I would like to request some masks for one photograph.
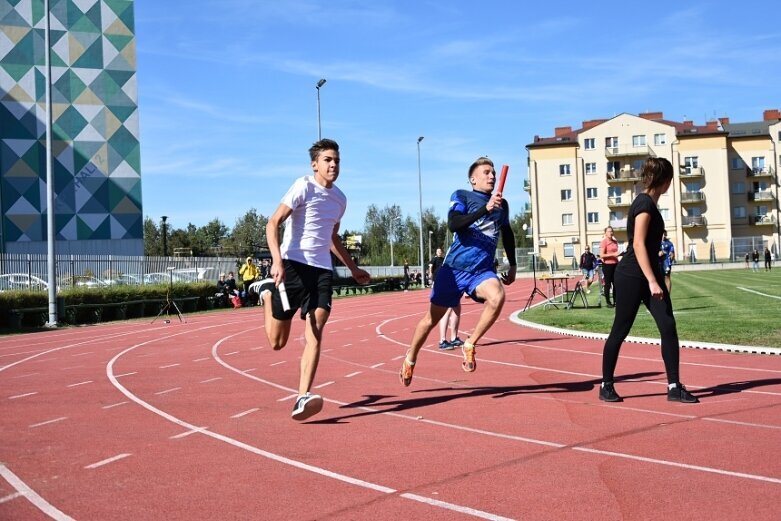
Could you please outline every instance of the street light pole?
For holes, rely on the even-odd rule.
[[[400,220],[400,216],[394,216],[396,217],[391,217],[390,222],[389,230],[390,246],[390,253],[391,259],[390,266],[394,268],[394,262],[393,245],[395,234],[395,223]]]
[[[423,246],[423,217],[422,194],[421,158],[420,151],[420,144],[424,137],[425,136],[420,136],[417,140],[417,152],[418,170],[419,192],[419,226],[420,230],[419,239],[420,271],[422,278],[424,271]]]
[[[50,28],[50,7],[49,0],[44,0],[44,6],[45,14],[44,47],[46,75],[45,87],[46,109],[46,124],[45,128],[46,140],[46,184],[47,218],[47,257],[48,303],[48,317],[47,327],[56,327],[58,322],[57,304],[56,255],[56,228],[54,198],[54,179],[52,161],[53,150],[52,135],[53,108],[52,103],[52,86]]]
[[[316,83],[317,97],[317,108],[318,130],[318,140],[322,139],[321,134],[321,127],[320,104],[320,88],[326,83],[326,79],[321,79]]]
[[[167,256],[167,227],[166,222],[168,217],[164,215],[161,217],[162,223],[161,225],[162,239],[163,257]]]
[[[433,231],[429,229],[428,234],[428,257],[430,261],[432,257],[432,237]]]

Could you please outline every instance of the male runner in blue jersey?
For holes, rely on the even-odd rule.
[[[509,221],[509,208],[501,193],[492,194],[496,180],[496,174],[492,160],[481,156],[470,167],[467,176],[474,191],[458,190],[451,195],[448,217],[448,227],[455,237],[442,266],[438,269],[430,297],[430,307],[415,329],[411,345],[402,364],[400,379],[405,386],[410,386],[418,354],[431,330],[435,327],[448,308],[457,306],[465,292],[474,300],[486,304],[475,328],[462,347],[464,358],[462,365],[463,371],[472,372],[476,369],[475,347],[480,339],[497,319],[504,305],[505,295],[502,283],[510,285],[516,278],[515,240]],[[494,269],[494,260],[498,241],[500,237],[510,265],[508,273],[501,275],[501,281]]]

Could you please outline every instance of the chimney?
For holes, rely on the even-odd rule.
[[[595,119],[591,120],[583,121],[582,124],[583,130],[587,130],[607,121],[606,119]]]
[[[683,124],[684,127],[694,127],[693,120],[684,120],[682,124]]]
[[[714,120],[712,121],[707,121],[706,124],[706,128],[709,130],[718,130],[719,125],[719,121],[718,120]]]
[[[664,112],[646,112],[644,113],[640,113],[638,116],[641,118],[649,120],[660,120],[664,118],[663,113]]]
[[[731,122],[730,121],[729,117],[720,117],[722,118],[718,118],[722,125],[727,125]]]
[[[572,128],[569,126],[565,126],[567,127],[556,127],[555,130],[555,137],[561,137],[569,134],[572,132]]]
[[[766,121],[772,121],[781,119],[781,113],[779,110],[775,109],[768,109],[763,112],[763,120]]]

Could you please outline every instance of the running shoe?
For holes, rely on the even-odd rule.
[[[599,399],[603,401],[610,402],[621,402],[624,400],[617,393],[614,388],[613,383],[603,383],[600,388],[599,393]]]
[[[410,364],[407,360],[405,355],[399,375],[401,383],[405,386],[409,386],[412,380],[414,368],[414,365]]]
[[[476,369],[476,365],[477,365],[475,357],[476,353],[476,346],[473,345],[467,342],[462,347],[462,351],[464,356],[464,360],[462,364],[462,367],[465,372],[474,372]]]
[[[449,343],[455,347],[460,347],[464,345],[464,341],[462,340],[458,337],[457,337]]]
[[[305,395],[299,396],[295,403],[292,413],[292,417],[294,420],[301,421],[305,420],[321,411],[323,406],[323,400],[321,396],[307,392]]]
[[[684,403],[699,403],[698,398],[691,394],[681,383],[677,383],[672,389],[668,388],[668,393],[667,397],[668,401],[674,401]]]
[[[449,342],[445,340],[442,340],[439,344],[439,349],[443,351],[448,350],[453,350],[455,346],[454,342]]]

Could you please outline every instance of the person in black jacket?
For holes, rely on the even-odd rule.
[[[595,255],[590,250],[590,246],[585,246],[584,251],[581,255],[579,266],[583,275],[583,280],[581,281],[581,285],[585,284],[585,290],[588,294],[591,292],[590,287],[593,282],[595,272],[597,265],[597,260]]]

